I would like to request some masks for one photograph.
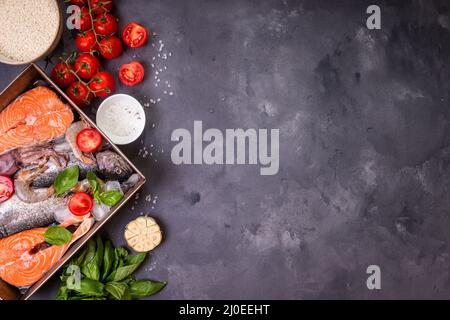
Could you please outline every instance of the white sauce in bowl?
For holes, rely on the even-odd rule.
[[[101,104],[97,112],[96,121],[99,128],[116,144],[127,144],[133,142],[140,136],[144,129],[145,125],[145,113],[143,108],[139,102],[134,98],[128,95],[122,94],[116,94],[105,99]]]

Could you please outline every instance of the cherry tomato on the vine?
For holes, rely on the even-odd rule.
[[[115,36],[111,36],[100,41],[99,45],[99,49],[100,53],[104,58],[109,59],[114,59],[118,57],[122,54],[123,48],[120,39]]]
[[[116,33],[118,29],[118,25],[117,20],[114,16],[108,13],[103,14],[99,15],[94,19],[94,30],[95,30],[97,34],[105,36],[110,35]]]
[[[86,86],[86,85],[79,81],[77,81],[73,83],[67,88],[66,92],[69,97],[76,105],[80,107],[84,107],[88,106],[91,102],[93,98],[92,94]]]
[[[69,64],[66,64],[62,62],[61,62],[57,64],[56,64],[54,68],[52,70],[52,78],[61,88],[65,88],[75,81],[76,80],[76,76],[70,71],[73,70],[73,66]]]
[[[100,71],[101,66],[100,61],[96,57],[91,54],[87,53],[82,53],[76,60],[74,66],[74,68],[79,76],[85,80],[89,80],[92,76]]]
[[[96,37],[93,31],[89,31],[81,33],[80,33],[76,36],[75,43],[78,50],[82,52],[89,52],[98,50],[98,45],[96,39]]]
[[[93,13],[97,15],[100,14],[111,11],[113,6],[113,0],[90,0],[91,10],[92,8]]]
[[[80,13],[80,31],[86,31],[92,28],[92,23],[88,8],[84,7],[82,7]]]
[[[81,7],[85,5],[86,5],[86,0],[71,0],[68,2],[72,5],[75,5]]]
[[[116,87],[116,86],[114,78],[111,73],[104,71],[102,71],[94,75],[89,84],[89,87],[94,93],[97,97],[104,97],[108,96],[114,92]]]

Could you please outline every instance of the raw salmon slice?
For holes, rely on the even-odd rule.
[[[94,223],[94,219],[91,216],[83,221],[74,233],[70,242],[64,245],[53,245],[43,249],[37,248],[41,245],[45,243],[44,235],[48,228],[38,228],[25,231],[0,240],[0,278],[6,282],[17,287],[29,286],[35,283],[59,261],[70,246],[73,243],[88,232]]]
[[[0,155],[14,149],[50,141],[60,136],[64,135],[70,125],[73,121],[74,117],[70,107],[64,104],[53,91],[45,87],[39,86],[24,93],[11,103],[5,110],[0,113]]]

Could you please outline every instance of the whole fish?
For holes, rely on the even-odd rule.
[[[92,164],[86,164],[81,161],[72,153],[67,153],[69,160],[66,166],[62,168],[57,166],[53,161],[48,161],[46,165],[47,169],[43,174],[33,180],[32,187],[39,188],[48,187],[52,185],[58,174],[66,168],[72,166],[77,165],[80,170],[80,180],[86,178],[87,172],[91,171],[97,174],[101,179],[108,180],[126,181],[133,173],[132,169],[125,160],[115,152],[108,150],[100,152],[96,155],[96,161]]]
[[[80,180],[86,178],[87,172],[91,171],[95,173],[98,169],[96,162],[92,165],[87,165],[83,163],[75,157],[73,153],[67,153],[69,159],[65,167],[62,168],[58,166],[52,161],[48,161],[46,165],[47,169],[43,174],[33,180],[32,187],[37,188],[43,188],[51,186],[54,182],[59,173],[61,173],[65,168],[70,167],[76,165],[79,167]]]
[[[0,204],[0,238],[1,238],[29,229],[40,227],[47,226],[54,222],[54,211],[59,207],[66,205],[67,201],[66,197],[58,197],[52,196],[45,200],[35,203],[26,203],[21,200],[15,195],[10,199]]]

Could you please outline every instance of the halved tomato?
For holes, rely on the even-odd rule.
[[[145,27],[135,22],[132,22],[127,24],[124,28],[122,32],[122,38],[125,44],[130,47],[133,48],[141,47],[142,46],[147,42],[148,38],[148,33]]]
[[[68,207],[71,213],[77,216],[83,216],[87,214],[92,210],[93,204],[93,200],[91,196],[86,193],[82,192],[77,192],[79,193],[74,193],[70,199],[68,205]]]
[[[122,83],[128,86],[133,86],[143,81],[145,73],[144,68],[140,62],[136,61],[132,61],[131,63],[122,65],[119,70],[119,78]]]
[[[0,203],[4,202],[11,198],[14,193],[14,186],[13,182],[10,177],[4,176],[0,176]]]
[[[76,143],[81,152],[87,153],[91,153],[97,151],[100,147],[102,143],[102,137],[100,133],[96,130],[92,128],[88,128],[84,129],[78,133],[76,139]]]

